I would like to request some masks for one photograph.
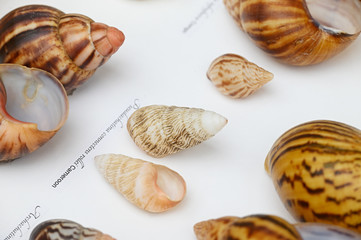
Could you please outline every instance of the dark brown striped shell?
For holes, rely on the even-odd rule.
[[[282,62],[293,65],[309,65],[319,63],[334,56],[345,49],[348,46],[357,38],[361,30],[361,6],[358,0],[320,0],[316,1],[298,0],[223,0],[226,6],[232,16],[243,30],[253,40],[256,45],[270,55],[278,59]]]
[[[361,232],[361,131],[353,127],[339,122],[323,120],[304,123],[293,128],[284,133],[274,144],[268,154],[265,163],[265,168],[272,178],[275,187],[283,203],[295,218],[301,221],[330,223],[346,227]]]
[[[75,222],[63,219],[55,219],[53,220],[48,220],[37,225],[31,234],[29,240],[115,240],[114,238],[95,229],[90,228],[86,228],[79,224]]]
[[[223,239],[242,240],[248,239],[251,240],[277,240],[281,239],[288,240],[303,240],[295,227],[283,219],[279,217],[271,215],[260,215],[252,215],[241,218],[239,217],[224,217],[200,222],[194,225],[194,231],[198,240],[219,240]]]
[[[39,68],[51,73],[60,80],[69,94],[91,76],[92,76],[97,67],[101,66],[116,50],[109,51],[108,55],[103,53],[97,49],[97,44],[92,37],[93,32],[100,31],[99,28],[109,27],[107,25],[95,23],[92,19],[80,14],[66,14],[55,8],[43,5],[29,5],[12,10],[0,20],[0,63],[14,63],[30,67]],[[119,41],[116,44],[116,49],[119,47],[124,39],[122,33],[119,31],[114,34]],[[101,41],[98,37],[95,41]]]

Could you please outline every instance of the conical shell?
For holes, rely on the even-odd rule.
[[[175,206],[182,201],[186,192],[186,185],[184,179],[176,172],[164,166],[118,154],[103,154],[95,157],[95,162],[97,167],[100,172],[113,187],[132,203],[140,208],[150,212],[163,212]]]
[[[86,228],[79,224],[75,222],[63,219],[56,219],[52,220],[48,220],[39,224],[32,232],[29,240],[115,240],[114,238],[95,229]]]
[[[234,54],[225,54],[215,59],[211,64],[208,70],[207,75],[209,79],[216,87],[222,94],[229,96],[233,98],[244,98],[252,94],[268,82],[273,79],[273,74],[242,57],[238,55]]]
[[[145,151],[151,156],[160,158],[194,146],[212,137],[226,125],[227,119],[217,113],[197,108],[193,108],[158,105],[151,105],[139,109],[132,114],[128,120],[127,127],[130,135],[138,147]]]
[[[272,215],[251,215],[242,218],[230,216],[200,222],[194,225],[194,231],[198,240],[218,240],[223,239],[242,240],[246,239],[251,240],[277,240],[281,239],[294,240],[303,240],[295,227],[283,219]]]

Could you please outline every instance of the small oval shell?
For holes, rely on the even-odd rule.
[[[138,147],[143,150],[151,156],[160,158],[194,146],[212,137],[226,125],[227,119],[217,113],[197,108],[193,108],[158,105],[151,105],[139,109],[132,114],[128,120],[127,125],[128,132]]]
[[[128,200],[140,208],[150,212],[163,212],[175,206],[182,201],[186,192],[186,185],[184,180],[179,174],[164,166],[118,154],[103,154],[95,157],[95,162],[98,169],[110,184]]]
[[[86,228],[79,224],[75,222],[63,219],[55,219],[53,220],[48,220],[41,223],[35,227],[30,236],[29,240],[115,240],[114,238],[95,229]]]
[[[63,85],[52,75],[44,71],[37,69],[31,69],[20,65],[0,64],[0,162],[12,160],[23,156],[26,154],[34,151],[44,144],[55,135],[58,130],[64,125],[68,115],[68,99]]]
[[[242,240],[246,239],[259,240],[277,240],[281,239],[294,240],[303,240],[295,227],[283,219],[276,216],[268,215],[251,215],[242,218],[230,216],[200,222],[194,225],[194,231],[198,240],[216,240],[223,239]]]
[[[265,167],[272,179],[278,193],[285,206],[295,218],[301,221],[330,223],[356,230],[361,233],[361,135],[361,131],[349,125],[333,121],[314,121],[301,124],[287,131],[277,139],[268,154],[265,163]]]
[[[207,77],[216,87],[222,94],[229,96],[233,98],[244,98],[252,94],[268,82],[273,79],[273,74],[260,67],[244,58],[238,55],[234,54],[225,54],[215,59],[211,64],[207,72]]]

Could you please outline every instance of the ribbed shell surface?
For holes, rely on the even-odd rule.
[[[151,106],[143,107],[132,114],[127,123],[128,132],[138,146],[149,154],[154,157],[163,157],[168,155],[199,144],[213,136],[203,129],[201,118],[202,114],[206,110],[195,108],[178,107],[172,106],[153,105]]]
[[[309,65],[319,63],[339,53],[355,40],[360,33],[355,34],[337,33],[331,33],[331,31],[322,28],[320,24],[313,19],[308,10],[304,0],[223,0],[231,15],[254,42],[257,46],[272,56],[283,62],[293,65]]]
[[[61,81],[69,94],[78,86],[93,74],[95,70],[87,71],[81,68],[74,63],[65,50],[59,35],[59,21],[66,14],[56,9],[51,7],[40,5],[30,5],[13,10],[0,20],[0,48],[0,62],[5,63],[15,63],[30,67],[34,67],[42,69],[51,73]],[[82,49],[87,46],[83,46],[78,49],[78,54],[80,54]]]
[[[275,188],[286,207],[298,220],[330,223],[353,229],[361,233],[361,131],[346,124],[332,121],[312,121],[295,127],[286,132],[275,142],[267,156],[265,164],[266,169],[272,177]]]

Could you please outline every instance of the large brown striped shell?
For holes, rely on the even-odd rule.
[[[124,36],[120,31],[108,26],[104,24],[96,23],[91,19],[83,15],[77,14],[66,14],[55,8],[43,5],[29,5],[12,10],[0,20],[0,63],[14,63],[30,67],[39,68],[51,73],[62,82],[68,94],[69,94],[91,76],[93,75],[97,67],[101,66],[119,47],[124,42]]]
[[[79,224],[75,222],[69,220],[63,219],[55,219],[53,220],[48,220],[41,223],[35,227],[30,236],[29,240],[115,240],[114,238],[95,229],[90,228],[86,228]]]
[[[330,223],[361,231],[361,131],[351,126],[339,122],[323,120],[304,123],[293,128],[284,133],[274,144],[268,154],[265,163],[265,168],[272,178],[275,187],[284,204],[294,217],[301,221]]]
[[[281,239],[294,240],[303,240],[295,227],[283,219],[279,217],[271,215],[260,215],[252,215],[244,217],[243,218],[230,216],[200,222],[194,225],[194,231],[198,240],[217,240],[224,239],[241,240],[245,239],[252,240],[277,240]]]
[[[237,23],[241,28],[254,42],[259,47],[267,53],[285,63],[293,65],[309,65],[319,63],[334,56],[345,49],[348,46],[357,38],[361,30],[361,5],[359,0],[320,0],[316,1],[302,0],[224,0],[225,5]]]
[[[200,222],[194,225],[194,230],[198,240],[218,240],[222,239],[243,240],[277,240],[281,239],[286,240],[357,240],[361,239],[361,235],[354,231],[341,227],[335,225],[319,223],[302,223],[292,224],[281,218],[273,215],[259,214],[242,217],[227,216],[221,218],[208,220]]]

